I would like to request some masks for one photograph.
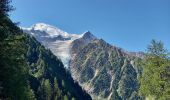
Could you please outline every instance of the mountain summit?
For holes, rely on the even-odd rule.
[[[43,23],[36,23],[38,24],[34,24],[31,28],[31,29],[36,31],[37,30],[38,31],[45,32],[50,36],[59,36],[60,35],[64,37],[69,37],[69,34],[67,32],[63,31],[60,29],[56,27]]]
[[[94,39],[97,38],[89,31],[85,32],[84,31],[82,38],[85,39],[91,39],[89,40]]]
[[[83,35],[74,34],[70,34],[54,26],[48,24],[42,23],[38,23],[33,25],[29,28],[22,28],[26,33],[30,33],[30,34],[35,36],[38,37],[48,37],[53,38],[60,37],[68,39],[68,38],[73,39],[73,40],[81,37]]]

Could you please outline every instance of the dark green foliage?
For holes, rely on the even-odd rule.
[[[36,39],[25,34],[14,24],[12,22],[5,14],[0,14],[0,99],[19,100],[32,100],[36,99],[41,100],[59,100],[63,99],[68,100],[66,99],[72,100],[70,99],[83,100],[91,100],[91,98],[72,78],[69,72],[66,71],[62,63],[57,57],[52,54],[50,50],[46,50],[40,43],[35,40]]]
[[[10,4],[11,0],[0,0],[0,14],[8,15],[6,14],[11,11],[12,9],[13,11],[13,8]]]
[[[0,27],[0,36],[1,34],[0,41],[0,68],[0,99],[11,98],[9,99],[16,100],[20,100],[24,99],[27,100],[34,99],[34,95],[32,91],[29,87],[27,82],[28,74],[28,67],[25,58],[26,47],[24,43],[25,42],[25,38],[20,29],[15,26],[5,15],[1,14],[0,15],[0,22],[1,20]]]
[[[54,94],[55,92],[54,98],[55,100],[60,99],[61,93],[61,91],[58,86],[58,82],[56,78],[54,78]]]
[[[30,80],[29,79],[32,88],[35,92],[37,98],[40,99],[44,99],[48,100],[53,99],[64,99],[68,98],[69,99],[73,98],[80,99],[83,97],[85,99],[91,99],[89,95],[84,91],[81,88],[77,83],[74,83],[74,81],[71,76],[70,73],[65,70],[63,65],[59,59],[55,56],[52,54],[50,50],[46,50],[40,43],[35,40],[35,38],[27,36],[27,40],[26,44],[30,47],[28,47],[29,49],[27,53],[27,60],[29,64],[30,68],[29,72],[32,77]]]
[[[157,41],[153,39],[151,42],[152,43],[148,46],[148,50],[147,51],[150,56],[157,56],[162,58],[166,58],[167,56],[167,51],[164,47],[163,43],[161,41]]]
[[[50,100],[52,97],[51,96],[52,92],[51,94],[52,91],[49,79],[45,79],[47,80],[43,80],[41,87],[42,85],[42,94],[44,99],[46,100]]]

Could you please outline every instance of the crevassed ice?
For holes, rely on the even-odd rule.
[[[53,42],[49,44],[48,45],[47,47],[51,49],[51,50],[54,54],[55,55],[60,58],[66,68],[70,67],[69,66],[70,54],[70,47],[72,40],[67,40],[69,41],[59,41]]]

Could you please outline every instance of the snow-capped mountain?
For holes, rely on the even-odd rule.
[[[109,44],[102,39],[98,39],[92,34],[88,31],[81,34],[80,35],[76,34],[70,34],[56,27],[42,23],[38,23],[29,28],[23,28],[24,31],[29,34],[33,36],[47,48],[49,48],[56,56],[60,58],[66,68],[69,68],[70,71],[72,76],[87,92],[91,94],[91,95],[94,99],[98,99],[99,98],[103,100],[107,99],[112,100],[112,99],[116,99],[116,100],[121,98],[124,100],[128,98],[133,98],[133,94],[138,88],[138,84],[137,80],[141,72],[140,71],[137,64],[135,64],[135,60],[140,59],[143,57],[143,53],[133,52],[129,52],[118,47]],[[130,79],[130,81],[129,81],[125,79]]]
[[[49,48],[55,55],[61,59],[65,67],[68,68],[69,62],[71,58],[70,55],[71,55],[70,51],[71,45],[73,41],[80,38],[84,38],[87,42],[91,40],[88,39],[95,38],[89,31],[85,32],[84,33],[79,35],[77,34],[70,34],[58,28],[47,24],[42,23],[38,23],[34,25],[29,28],[22,28],[24,31],[25,32],[33,36],[47,48]]]

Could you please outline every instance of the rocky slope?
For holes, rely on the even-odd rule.
[[[138,83],[138,77],[140,70],[136,65],[135,67],[134,61],[138,59],[137,57],[129,54],[116,47],[114,47],[104,41],[105,40],[99,39],[101,40],[97,39],[91,42],[83,47],[76,51],[77,52],[73,58],[72,59],[70,64],[71,68],[71,72],[74,79],[78,81],[95,99],[116,99],[116,100],[121,99],[125,100],[129,99],[130,100],[133,98],[138,99],[137,93],[139,84]]]
[[[73,40],[70,47],[71,51],[70,49],[71,52],[70,52],[72,56],[72,57],[76,54],[77,54],[78,51],[86,45],[95,39],[97,39],[93,34],[92,35],[90,31],[86,31],[88,32],[84,32],[82,36],[82,37],[79,38],[74,40],[74,42]]]

